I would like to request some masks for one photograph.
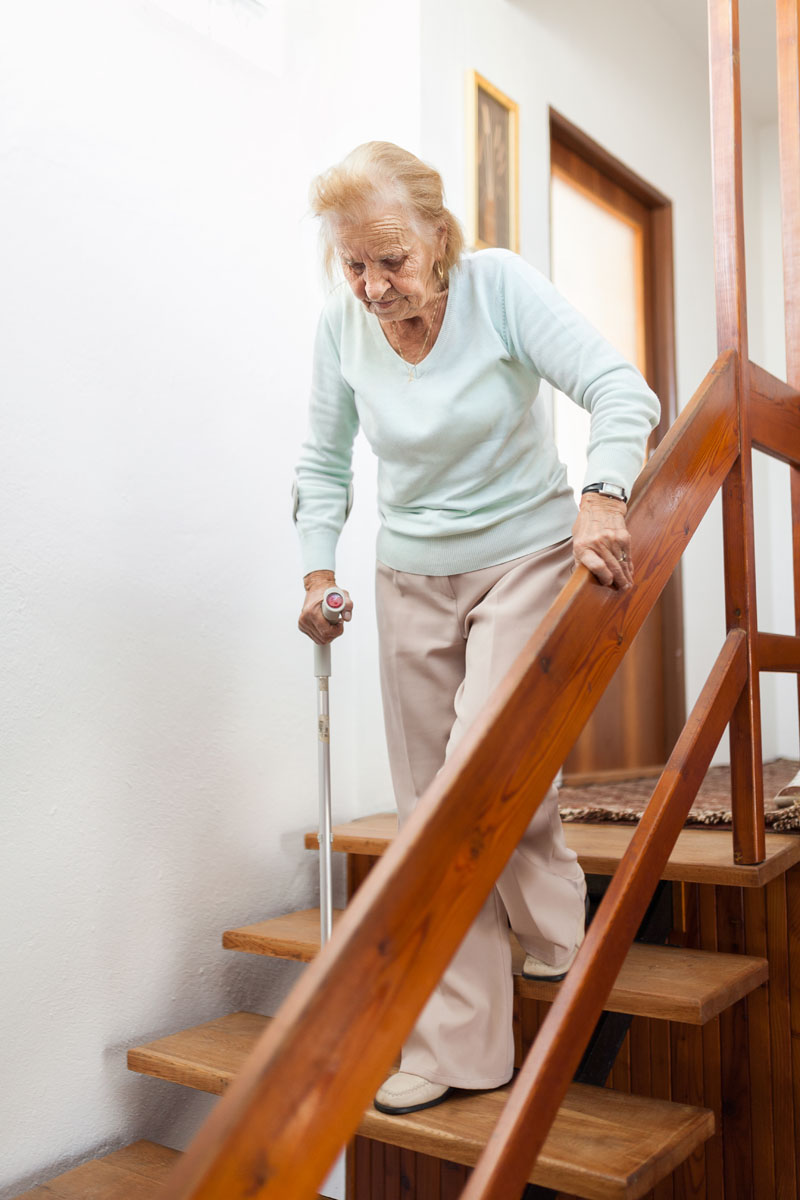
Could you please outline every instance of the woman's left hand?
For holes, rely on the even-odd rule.
[[[622,501],[590,492],[582,496],[578,516],[573,529],[573,553],[577,562],[586,566],[604,586],[616,586],[621,589],[631,587],[633,583],[633,564],[631,558],[631,538],[626,526],[625,517],[628,508]]]

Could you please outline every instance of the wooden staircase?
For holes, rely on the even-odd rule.
[[[716,1117],[709,1107],[575,1084],[570,1088],[530,1178],[531,1184],[590,1200],[631,1200],[646,1196],[684,1162],[703,1152],[703,1143],[714,1135]],[[389,1117],[369,1107],[362,1118],[348,1165],[348,1200],[376,1200],[393,1195],[391,1183],[371,1177],[372,1144],[405,1153],[405,1166],[397,1176],[414,1188],[403,1193],[418,1200],[440,1200],[443,1179],[451,1188],[464,1182],[467,1169],[475,1163],[496,1122],[509,1087],[486,1093],[461,1092],[441,1107],[404,1117]],[[647,1021],[702,1027],[765,986],[768,973],[767,957],[675,946],[634,943],[605,1006],[609,1011],[634,1014]],[[234,1013],[132,1049],[127,1057],[130,1069],[214,1094],[222,1094],[243,1065],[270,1019],[253,1013]],[[768,835],[766,860],[750,867],[731,862],[729,834],[688,830],[681,834],[663,875],[684,885],[761,890],[800,861],[800,839],[789,835]],[[314,908],[227,930],[222,943],[228,949],[309,963],[320,949],[319,912]],[[391,843],[397,827],[393,814],[381,814],[334,827],[334,849],[347,854],[351,894]],[[587,874],[613,874],[633,830],[613,825],[567,825],[567,841],[578,853]],[[553,1000],[561,985],[522,980],[522,952],[512,937],[516,1002],[516,1032],[520,1053],[531,1038],[537,1007]],[[307,835],[306,846],[316,850],[316,834]]]
[[[710,1138],[711,1160],[722,1159],[723,1126],[732,1119],[723,1086],[691,1103],[631,1093],[616,1066],[608,1083],[623,1090],[572,1084],[529,1180],[566,1200],[634,1200],[641,1197],[715,1196],[714,1191],[685,1191],[669,1177],[693,1163],[696,1178]],[[348,1156],[348,1200],[380,1200],[408,1195],[409,1200],[443,1200],[460,1188],[489,1138],[511,1086],[490,1093],[461,1092],[441,1107],[404,1117],[389,1117],[368,1107]],[[750,1009],[751,1023],[767,998],[767,945],[760,955],[634,942],[605,1006],[608,1011],[636,1015],[642,1028],[651,1025],[680,1043],[694,1026],[719,1040],[720,1015]],[[131,1070],[220,1096],[240,1071],[271,1018],[239,1011],[130,1049],[127,1062]],[[788,873],[800,877],[800,837],[768,834],[766,858],[756,865],[733,864],[728,833],[686,829],[679,837],[662,876],[676,886],[675,912],[679,918],[691,888],[764,897],[766,886],[782,886]],[[138,1142],[30,1191],[18,1200],[155,1200],[179,1153],[149,1142]],[[225,931],[222,940],[226,949],[309,963],[319,951],[319,911],[312,908]],[[347,871],[351,895],[397,833],[395,814],[384,813],[334,826],[334,849],[347,855]],[[564,829],[587,875],[612,875],[633,834],[629,826],[572,824]],[[515,1030],[520,1057],[535,1034],[543,1008],[554,999],[561,985],[523,980],[520,974],[523,953],[511,934],[516,1003]],[[317,849],[317,834],[307,834],[306,847]],[[622,1056],[635,1067],[628,1044]]]
[[[748,1022],[755,1037],[769,1025],[768,938],[757,943],[762,954],[732,953],[689,946],[634,943],[606,1003],[606,1011],[633,1014],[637,1020],[606,1088],[571,1085],[529,1181],[563,1200],[626,1200],[721,1196],[725,1171],[724,1142],[735,1144],[757,1104],[769,1132],[780,1123],[770,1098],[725,1095],[733,1085],[741,1092],[741,1073],[725,1078],[718,1049],[720,1079],[709,1076],[707,1092],[695,1092],[692,1103],[658,1096],[657,1068],[653,1075],[653,1095],[630,1094],[640,1056],[656,1061],[659,1046],[672,1060],[673,1092],[681,1092],[681,1063],[673,1048],[683,1046],[685,1055],[703,1053],[703,1040],[719,1049],[721,1022],[728,1021],[728,1036],[740,1036]],[[407,1195],[410,1200],[439,1200],[456,1195],[490,1136],[511,1086],[490,1093],[461,1092],[439,1108],[404,1117],[389,1117],[368,1107],[348,1155],[348,1200],[384,1200]],[[715,904],[728,915],[741,906],[766,908],[767,889],[784,888],[788,878],[800,897],[800,837],[768,834],[764,861],[748,866],[731,861],[729,833],[710,830],[683,830],[662,874],[675,885],[676,931],[683,940],[692,940],[692,914],[684,909]],[[240,1071],[271,1019],[255,1013],[231,1013],[129,1050],[130,1070],[220,1096]],[[138,1142],[30,1191],[18,1200],[155,1200],[179,1152],[147,1142]],[[319,910],[309,909],[224,931],[226,949],[309,963],[319,951]],[[334,850],[346,854],[349,891],[352,895],[396,835],[396,815],[383,813],[334,826]],[[588,876],[613,875],[634,831],[628,826],[569,824],[564,832]],[[520,973],[523,953],[510,933],[516,997],[515,1032],[520,1059],[534,1037],[543,1013],[562,985],[523,980]],[[307,834],[306,848],[317,849],[317,834]],[[786,1027],[786,1055],[791,1056],[791,1028]],[[786,973],[787,962],[778,962],[778,975]],[[779,989],[774,1005],[787,1001]],[[780,1052],[773,1033],[772,1055]],[[641,1033],[651,1029],[652,1045]],[[751,914],[747,925],[760,928]]]

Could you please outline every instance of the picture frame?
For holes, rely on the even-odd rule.
[[[468,125],[471,149],[470,160],[470,189],[472,216],[472,241],[475,248],[503,247],[519,253],[519,107],[513,100],[477,72],[473,71],[468,74]]]

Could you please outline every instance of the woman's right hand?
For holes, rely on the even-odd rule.
[[[318,645],[326,645],[344,633],[344,623],[351,619],[353,604],[348,593],[342,589],[337,587],[345,599],[341,622],[331,623],[322,614],[322,601],[326,590],[336,586],[334,573],[330,571],[314,571],[303,577],[306,594],[298,623],[299,629]]]

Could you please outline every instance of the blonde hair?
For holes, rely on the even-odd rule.
[[[336,228],[339,220],[359,220],[377,204],[400,203],[408,212],[411,223],[422,237],[442,228],[446,231],[445,249],[440,261],[446,284],[451,269],[457,264],[464,249],[464,236],[459,222],[444,205],[443,183],[439,172],[409,152],[390,142],[372,141],[359,145],[340,162],[313,179],[310,190],[311,209],[321,220],[321,237],[326,271],[331,277],[336,256]]]

